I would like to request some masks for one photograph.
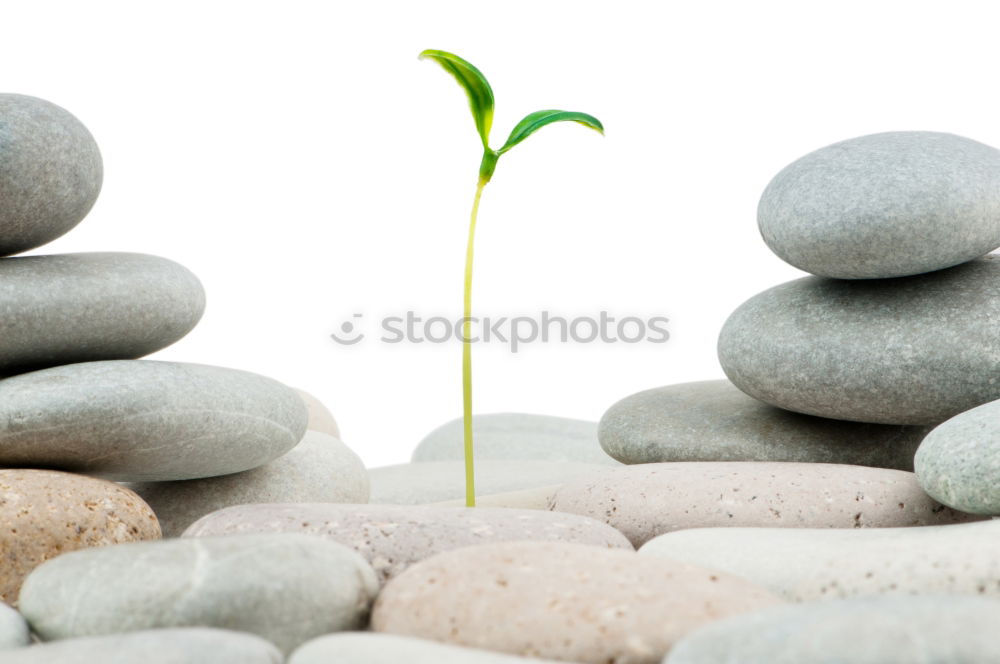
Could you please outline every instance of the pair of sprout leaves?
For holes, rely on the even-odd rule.
[[[471,298],[474,237],[480,198],[484,187],[491,179],[500,156],[542,127],[557,122],[570,121],[582,124],[603,134],[603,126],[597,118],[585,113],[556,110],[544,110],[529,114],[515,126],[505,144],[498,151],[489,148],[489,135],[492,125],[494,105],[493,92],[487,80],[476,67],[456,55],[438,50],[424,50],[419,57],[433,59],[453,76],[467,93],[471,109],[484,150],[470,221],[466,257],[464,293],[463,342],[463,429],[466,484],[466,503],[470,508],[475,505],[472,415],[471,331]]]

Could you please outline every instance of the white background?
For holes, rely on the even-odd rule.
[[[438,66],[415,57],[424,48],[451,50],[475,63],[491,81],[497,100],[493,145],[527,112],[552,107],[590,112],[605,122],[606,138],[570,123],[546,128],[504,157],[484,196],[477,239],[475,313],[496,316],[552,310],[569,314],[667,315],[672,339],[667,345],[532,346],[514,356],[501,346],[475,348],[476,412],[525,411],[597,420],[611,403],[643,388],[722,376],[715,357],[715,338],[728,313],[750,295],[801,274],[772,255],[759,238],[754,217],[758,196],[774,172],[806,152],[848,137],[899,128],[949,131],[1000,146],[1000,63],[996,16],[988,2],[479,2],[92,2],[0,2],[0,90],[44,97],[74,112],[96,135],[106,163],[105,189],[92,213],[76,230],[34,253],[116,250],[161,254],[187,266],[201,277],[209,295],[208,313],[193,334],[155,357],[238,367],[270,375],[320,396],[339,419],[345,440],[372,466],[403,461],[425,432],[461,413],[460,345],[335,345],[327,336],[356,311],[373,319],[406,309],[460,317],[465,233],[481,150],[462,91]]]

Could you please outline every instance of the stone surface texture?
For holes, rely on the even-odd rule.
[[[379,585],[372,568],[354,551],[323,538],[286,534],[167,540],[79,551],[53,559],[35,570],[26,581],[21,593],[20,610],[42,640],[101,635],[150,629],[200,626],[225,628],[248,632],[269,640],[286,653],[305,642],[326,633],[362,628]]]
[[[302,399],[308,409],[309,417],[307,426],[308,430],[315,431],[329,435],[339,439],[341,438],[339,427],[334,417],[329,409],[313,395],[297,388],[296,391]]]
[[[521,664],[540,663],[555,664],[555,660],[520,657],[483,650],[438,643],[426,640],[385,634],[359,633],[343,633],[321,637],[306,644],[294,652],[287,664]]]
[[[85,217],[97,200],[103,180],[103,165],[99,150],[93,137],[78,119],[64,109],[45,100],[23,95],[4,93],[0,95],[0,233],[0,256],[22,252],[45,244],[69,231]]]
[[[161,481],[231,474],[262,465],[293,448],[304,435],[308,414],[305,406],[294,391],[275,380],[247,372],[204,365],[139,360],[80,363],[28,373],[0,381],[0,464],[11,466],[41,466],[102,476],[119,481]]]
[[[518,542],[467,547],[443,553],[414,565],[384,586],[372,613],[372,630],[515,654],[584,663],[657,664],[677,639],[709,621],[777,604],[778,599],[753,584],[724,573],[619,550],[555,542]]]
[[[0,650],[23,647],[28,645],[31,641],[28,624],[16,610],[4,603],[0,603]]]
[[[0,474],[0,600],[15,604],[23,580],[31,571],[49,559],[74,550],[160,538],[160,528],[152,510],[135,493],[108,481],[54,471],[25,469],[1,469]]]
[[[302,440],[289,452],[265,465],[242,473],[192,480],[135,483],[128,485],[149,503],[159,519],[165,537],[176,537],[199,518],[223,508],[254,503],[367,503],[369,494],[368,475],[359,457],[338,439],[316,431],[307,431]]]
[[[718,348],[721,365],[734,384],[752,397],[789,410],[830,418],[889,424],[934,425],[973,407],[1000,398],[1000,357],[996,350],[1000,341],[1000,328],[995,323],[1000,317],[1000,255],[991,255],[960,266],[924,275],[895,279],[851,281],[809,277],[781,284],[748,300],[731,315],[721,332]]]
[[[613,528],[593,519],[574,515],[531,510],[480,507],[476,508],[378,505],[273,504],[269,505],[248,505],[221,510],[201,519],[185,532],[186,537],[220,536],[233,534],[294,532],[325,537],[355,549],[368,561],[383,580],[396,576],[415,563],[446,550],[486,543],[523,540],[572,542],[606,548],[633,549],[626,537]]]
[[[82,253],[8,258],[0,260],[0,311],[4,312],[3,333],[0,337],[0,376],[78,362],[137,358],[164,348],[185,336],[199,322],[205,307],[205,294],[198,278],[181,265],[157,256],[128,253]]]
[[[739,528],[712,528],[677,531],[653,538],[639,550],[641,556],[659,556],[719,570],[745,578],[794,601],[886,594],[976,594],[1000,597],[1000,521],[990,520],[977,523],[909,528],[835,529]]]
[[[476,495],[476,506],[521,509],[547,510],[551,500],[562,484],[546,486],[501,493],[482,495]],[[428,504],[437,507],[464,507],[466,503],[464,498],[438,502]]]
[[[907,276],[946,268],[969,261],[1000,247],[1000,150],[953,134],[919,131],[881,133],[854,138],[819,149],[793,162],[775,176],[763,193],[758,208],[758,222],[763,239],[776,254],[791,265],[816,275],[852,279],[867,279]]]

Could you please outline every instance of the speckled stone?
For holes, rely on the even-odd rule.
[[[1000,660],[1000,642],[994,636],[1000,617],[1000,601],[991,598],[957,595],[934,595],[919,597],[881,596],[840,600],[831,600],[775,607],[751,614],[740,615],[710,624],[682,639],[665,659],[663,664],[719,664],[723,662],[746,664],[912,664],[920,663],[978,664]]]
[[[568,482],[554,495],[549,508],[601,520],[625,534],[635,547],[659,535],[688,528],[737,527],[832,528],[907,527],[966,522],[983,518],[954,511],[929,498],[920,487],[913,473],[895,470],[831,464],[765,462],[683,462],[625,466]]]
[[[1000,521],[990,520],[975,523],[907,528],[835,529],[745,528],[713,528],[684,530],[662,535],[651,540],[640,549],[641,556],[658,556],[716,569],[743,577],[794,601],[882,594],[931,594],[940,593],[981,594],[1000,597]]]
[[[473,417],[473,431],[476,460],[528,460],[561,461],[614,465],[619,464],[604,452],[598,444],[596,423],[553,416],[518,413],[479,414]],[[412,456],[413,462],[464,460],[464,435],[462,418],[446,423],[429,434],[419,443]]]
[[[4,312],[4,325],[0,340],[0,376],[77,362],[137,358],[161,349],[184,337],[199,322],[205,307],[205,295],[199,280],[181,265],[160,257],[127,253],[84,253],[0,259],[0,312]]]
[[[476,507],[492,507],[522,509],[547,510],[550,502],[562,484],[552,485],[501,493],[482,495],[476,495]],[[428,504],[437,507],[465,507],[465,498],[451,500],[432,503]]]
[[[890,424],[936,424],[970,408],[1000,398],[1000,355],[996,354],[1000,338],[1000,255],[991,255],[964,265],[925,275],[895,279],[851,281],[809,277],[779,285],[748,300],[730,316],[719,338],[719,356],[723,369],[735,385],[752,397],[789,410],[823,417]]]
[[[354,551],[322,538],[293,534],[166,540],[159,542],[129,544],[69,553],[47,562],[30,574],[22,589],[19,607],[35,632],[44,640],[103,635],[149,629],[196,626],[221,627],[255,634],[270,641],[287,653],[305,642],[326,633],[362,628],[379,585],[372,568]]]
[[[61,554],[79,549],[160,538],[160,528],[152,510],[135,493],[108,481],[59,472],[42,470],[2,469],[0,473],[0,553],[3,563],[0,567],[0,600],[15,604],[23,579],[37,566]]]
[[[758,222],[763,239],[778,256],[795,267],[817,275],[853,279],[864,279],[906,276],[947,268],[976,258],[1000,247],[1000,150],[953,134],[921,131],[906,131],[868,135],[833,144],[802,157],[778,173],[764,191],[758,207]]]
[[[371,503],[408,505],[432,503],[461,499],[465,497],[465,470],[463,461],[443,461],[403,464],[369,469],[371,485]],[[477,459],[475,466],[475,486],[477,495],[499,494],[560,484],[570,479],[605,469],[606,465],[547,461],[506,461]]]
[[[308,416],[305,405],[293,390],[272,379],[243,371],[203,365],[138,360],[81,363],[27,373],[0,381],[0,464],[11,466],[42,466],[97,475],[121,481],[161,481],[204,477],[240,472],[265,464],[296,446],[304,434]]]
[[[540,511],[496,508],[445,508],[420,506],[304,504],[263,504],[234,507],[216,512],[201,519],[185,532],[186,537],[218,536],[236,534],[279,532],[294,532],[325,537],[355,549],[371,564],[383,581],[396,576],[415,563],[447,550],[484,543],[522,540],[572,542],[606,548],[632,548],[625,536],[613,528],[593,519],[575,515]]]
[[[1000,401],[994,401],[953,417],[933,430],[924,440],[916,455],[917,476],[925,491],[941,502],[970,513],[988,515],[1000,515],[1000,412]]]
[[[85,217],[95,203],[101,188],[103,176],[102,159],[94,138],[78,119],[62,108],[44,100],[28,96],[4,93],[0,95],[0,256],[22,252],[45,244],[69,231]]]
[[[725,379],[672,385],[639,392],[614,404],[601,419],[599,433],[601,445],[613,457],[627,464],[681,461],[764,461],[833,463],[913,470],[913,454],[930,427],[895,426],[844,421],[799,414],[771,406],[748,396]]]
[[[341,438],[339,427],[334,417],[328,408],[313,395],[297,388],[296,391],[302,399],[308,409],[309,417],[307,426],[308,430],[324,433],[339,439]]]
[[[227,630],[204,628],[179,628],[175,629],[147,630],[125,634],[67,639],[4,653],[3,664],[138,664],[272,664],[282,664],[283,656],[271,643],[253,635]]]
[[[755,585],[730,575],[673,561],[639,556],[633,552],[556,542],[515,542],[467,547],[439,554],[414,565],[384,586],[372,613],[372,630],[515,654],[591,664],[616,663],[657,664],[676,640],[709,621],[777,604],[778,600]]]
[[[0,650],[27,646],[31,641],[28,625],[22,616],[14,609],[6,604],[0,602]]]
[[[280,502],[367,503],[369,495],[368,474],[359,457],[338,439],[316,431],[307,431],[302,441],[289,452],[268,464],[242,473],[192,480],[136,483],[130,485],[153,509],[160,521],[164,537],[176,537],[201,517],[224,508],[239,505]]]
[[[438,643],[426,640],[386,634],[360,633],[342,633],[321,637],[306,644],[294,652],[288,660],[288,664],[504,664],[526,664],[537,663],[556,664],[555,660],[519,657],[482,650]]]

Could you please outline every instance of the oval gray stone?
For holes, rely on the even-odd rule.
[[[810,416],[781,409],[751,398],[725,379],[672,385],[648,390],[629,396],[613,405],[600,420],[599,440],[607,453],[626,464],[690,461],[762,461],[828,463],[869,466],[912,471],[915,451],[930,427],[895,426],[853,422]]]
[[[166,540],[113,546],[70,553],[51,560],[34,570],[22,588],[19,608],[35,632],[44,640],[103,635],[159,628],[204,626],[228,628],[255,634],[272,642],[286,653],[307,641],[330,632],[363,628],[379,585],[372,568],[354,551],[321,538],[292,534]]]
[[[781,258],[795,267],[817,275],[851,279],[900,277],[942,269],[971,260],[1000,247],[1000,150],[953,134],[921,131],[906,131],[868,135],[833,144],[802,157],[779,172],[765,189],[758,207],[758,224],[765,243]]]
[[[792,601],[888,594],[976,594],[1000,597],[1000,520],[989,520],[974,523],[902,528],[835,529],[761,528],[711,528],[683,530],[665,534],[650,540],[638,552],[643,555],[653,555],[728,572],[758,584]]]
[[[598,443],[596,423],[566,418],[522,413],[476,414],[473,419],[473,431],[476,459],[491,460],[529,460],[562,461],[619,465],[603,451]],[[442,425],[429,434],[419,443],[412,456],[413,462],[464,460],[464,443],[463,420],[459,418]]]
[[[189,479],[233,473],[263,465],[291,449],[303,436],[308,418],[306,407],[295,391],[274,380],[248,372],[204,365],[138,360],[72,364],[24,374],[0,381],[0,465],[46,467],[101,476],[122,481],[151,481]]]
[[[371,503],[407,505],[432,503],[465,498],[465,469],[463,461],[438,461],[394,465],[370,469]],[[548,461],[516,461],[482,460],[475,463],[475,486],[477,495],[499,494],[560,484],[570,479],[605,469],[606,465]]]
[[[102,185],[103,171],[102,159],[94,138],[78,119],[62,108],[42,99],[18,94],[0,94],[0,256],[22,252],[45,244],[68,232],[84,218],[95,203]]]
[[[565,483],[551,500],[550,509],[589,517],[606,523],[623,533],[637,547],[659,534],[689,528],[726,527],[853,528],[907,527],[966,522],[983,519],[946,508],[923,493],[913,473],[888,469],[831,464],[770,462],[681,462],[632,465],[616,468]]]
[[[4,653],[3,664],[135,664],[139,662],[147,664],[282,664],[284,658],[274,645],[254,635],[226,630],[206,628],[178,628],[172,629],[148,630],[124,634],[66,639],[56,642],[37,645]]]
[[[321,637],[306,644],[294,652],[288,660],[288,664],[429,664],[522,664],[541,663],[556,664],[556,660],[544,660],[531,657],[521,657],[483,650],[440,643],[428,640],[387,634],[367,633],[342,633]]]
[[[0,601],[0,650],[27,646],[30,642],[30,635],[27,623],[17,610]]]
[[[413,564],[443,551],[490,542],[519,541],[562,541],[608,548],[632,548],[625,536],[613,528],[596,520],[572,514],[501,508],[463,508],[378,505],[290,504],[263,504],[240,506],[218,511],[199,520],[184,533],[184,537],[196,537],[254,533],[292,532],[325,537],[355,549],[370,563],[383,581],[399,574]]]
[[[929,274],[895,279],[851,281],[809,277],[781,284],[748,300],[731,315],[721,331],[718,347],[720,362],[730,380],[750,396],[788,410],[829,418],[889,424],[934,425],[963,411],[1000,398],[1000,354],[1000,328],[994,322],[1000,318],[1000,255],[991,255],[963,265]]]
[[[278,502],[367,503],[369,495],[368,474],[359,457],[338,439],[316,431],[307,431],[304,437],[291,451],[260,467],[240,473],[216,477],[168,482],[149,482],[129,484],[130,488],[143,497],[157,515],[165,537],[176,537],[201,517],[221,509],[237,505]]]
[[[1000,488],[997,471],[1000,466],[1000,401],[993,401],[955,416],[937,427],[926,437],[917,452],[915,462],[918,479],[928,494],[945,504],[970,513],[988,515],[1000,515]]]
[[[0,259],[0,311],[4,312],[3,332],[0,336],[0,376],[77,362],[137,358],[164,348],[185,336],[199,322],[205,307],[205,295],[198,278],[181,265],[157,256],[127,253],[82,253]]]
[[[993,635],[1000,620],[1000,601],[990,598],[960,595],[884,596],[824,601],[774,607],[712,623],[678,641],[663,664],[718,664],[723,661],[743,664],[907,664],[922,663],[977,664],[1000,660],[1000,642]]]

